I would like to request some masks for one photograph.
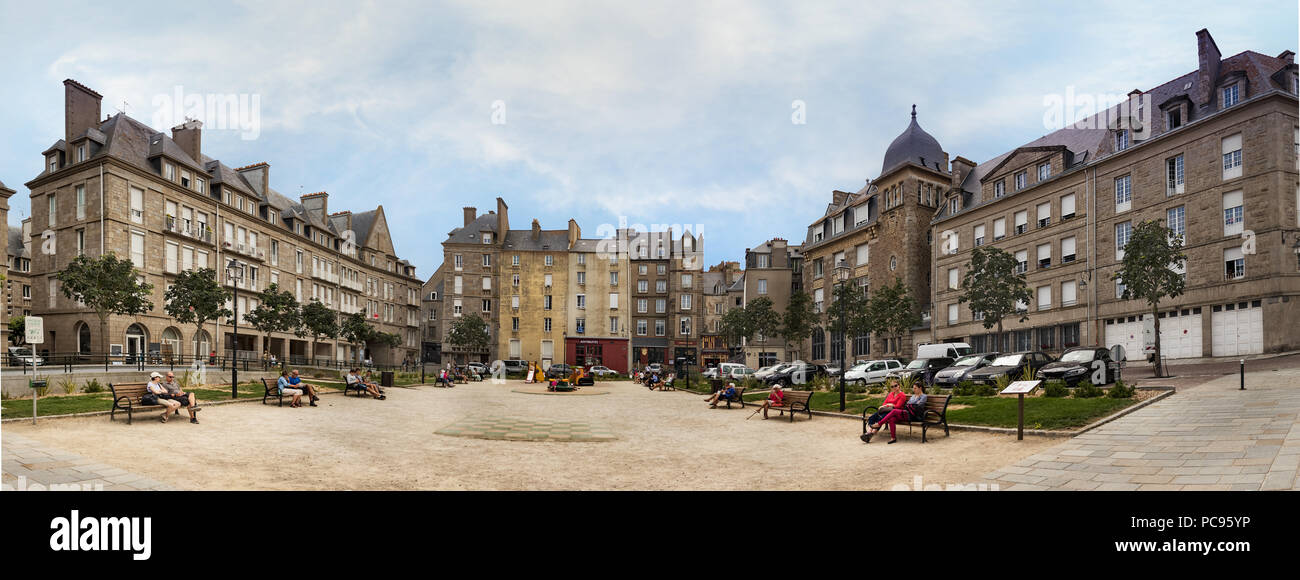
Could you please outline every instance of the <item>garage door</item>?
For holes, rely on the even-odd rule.
[[[1162,354],[1168,358],[1198,358],[1203,356],[1202,335],[1202,317],[1200,308],[1184,309],[1166,314],[1160,320]]]
[[[1263,313],[1260,301],[1213,306],[1212,319],[1213,336],[1212,341],[1213,356],[1235,356],[1249,354],[1259,354],[1263,352]]]
[[[1106,348],[1117,344],[1123,346],[1129,360],[1144,360],[1143,349],[1143,316],[1139,315],[1123,318],[1107,319],[1105,327]]]

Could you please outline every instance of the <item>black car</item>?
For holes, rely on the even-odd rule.
[[[937,372],[933,380],[934,384],[945,387],[953,387],[968,379],[971,373],[988,366],[992,361],[998,357],[999,353],[969,354],[958,359],[951,365]]]
[[[1037,373],[1035,378],[1046,381],[1057,380],[1062,380],[1069,386],[1073,386],[1083,380],[1091,381],[1095,370],[1103,370],[1104,382],[1098,384],[1109,384],[1115,381],[1119,367],[1118,363],[1112,360],[1108,349],[1099,347],[1076,347],[1066,351],[1059,360],[1044,366]]]
[[[925,358],[913,359],[902,369],[893,372],[888,375],[891,379],[895,377],[901,379],[910,376],[914,376],[926,382],[926,384],[933,384],[933,378],[937,372],[952,365],[954,361],[952,358],[942,357],[936,357],[932,358]]]
[[[1030,376],[1034,375],[1038,369],[1052,362],[1052,357],[1040,351],[1025,351],[1021,352],[1000,355],[987,366],[971,372],[967,379],[977,384],[995,384],[998,376],[1006,376],[1012,381],[1020,380],[1026,368],[1031,369]]]
[[[822,365],[807,363],[794,364],[780,372],[774,373],[765,379],[765,382],[770,385],[774,385],[779,384],[785,386],[797,385],[806,383],[819,376],[828,376],[826,367]]]

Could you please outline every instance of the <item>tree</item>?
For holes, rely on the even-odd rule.
[[[877,328],[874,321],[870,316],[870,300],[864,289],[851,282],[837,284],[832,290],[833,302],[825,311],[825,326],[836,332],[841,331],[841,312],[846,316],[843,322],[843,334],[841,342],[846,350],[848,337],[867,335]]]
[[[56,275],[64,296],[94,311],[100,323],[101,342],[107,355],[107,320],[110,315],[139,315],[153,310],[152,294],[154,285],[140,281],[131,260],[119,260],[112,252],[93,258],[83,254],[73,259],[65,269]]]
[[[803,340],[809,337],[817,320],[813,307],[811,296],[801,290],[797,290],[791,295],[783,316],[780,334],[794,350],[796,360],[801,357]]]
[[[317,299],[313,298],[311,302],[301,307],[300,312],[300,320],[302,328],[316,341],[326,338],[333,339],[339,337],[340,327],[334,312]]]
[[[732,349],[739,349],[743,346],[743,342],[753,335],[753,326],[746,308],[742,306],[730,309],[725,313],[720,321],[720,331]]]
[[[452,326],[446,341],[453,346],[473,352],[487,350],[489,341],[487,323],[475,313],[459,318]]]
[[[980,247],[974,249],[961,283],[961,295],[958,301],[963,304],[969,303],[970,311],[983,314],[983,328],[989,329],[997,325],[997,351],[1003,351],[1003,319],[1019,312],[1018,304],[1028,304],[1032,297],[1023,274],[1016,271],[1017,261],[1012,254],[997,248]],[[1024,322],[1028,317],[1022,314],[1019,321]]]
[[[770,298],[762,296],[749,302],[745,309],[750,326],[753,332],[761,336],[764,345],[769,337],[777,335],[781,328],[781,315],[773,309],[773,304]]]
[[[344,318],[339,330],[339,336],[354,347],[357,362],[361,360],[361,349],[370,341],[375,339],[378,333],[368,322],[364,314],[360,312],[355,312]]]
[[[163,310],[180,324],[193,324],[196,328],[196,334],[201,331],[207,322],[224,318],[228,319],[233,315],[225,303],[230,299],[230,292],[219,285],[215,270],[207,268],[196,270],[184,271],[177,276],[173,284],[164,294],[165,305]],[[197,353],[193,356],[198,357],[208,353]]]
[[[279,291],[277,283],[272,283],[261,292],[254,295],[258,301],[258,305],[244,314],[243,319],[251,327],[266,334],[269,340],[275,332],[291,332],[300,337],[305,336],[301,322],[301,317],[299,304],[292,292],[286,291]]]
[[[8,323],[9,339],[12,344],[16,346],[22,346],[25,342],[25,316],[15,316],[10,319]]]
[[[896,277],[894,284],[876,289],[867,303],[866,312],[867,321],[863,323],[866,327],[882,333],[892,341],[896,350],[900,345],[902,335],[921,322],[917,299],[912,296],[910,289],[903,283],[900,277]]]
[[[1161,357],[1159,306],[1162,299],[1179,297],[1185,289],[1185,277],[1175,267],[1181,270],[1188,258],[1182,251],[1183,243],[1182,236],[1176,234],[1156,221],[1147,220],[1139,224],[1133,231],[1128,243],[1123,247],[1124,255],[1120,269],[1112,275],[1112,280],[1123,281],[1124,287],[1122,298],[1145,300],[1149,306],[1154,323],[1155,343],[1155,373],[1157,377],[1163,376]]]

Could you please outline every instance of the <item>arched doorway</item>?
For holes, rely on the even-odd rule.
[[[77,344],[77,353],[87,355],[91,353],[91,333],[89,325],[82,321],[77,322],[75,329]]]
[[[211,338],[209,333],[205,330],[198,330],[194,335],[192,343],[193,346],[192,351],[196,360],[203,360],[202,357],[206,357],[211,352]]]
[[[161,338],[161,353],[163,360],[169,362],[179,360],[183,360],[182,337],[181,333],[174,327],[169,327],[163,331]]]
[[[126,340],[124,353],[126,354],[128,363],[134,362],[144,355],[147,342],[147,331],[143,326],[137,323],[128,327],[125,334]]]

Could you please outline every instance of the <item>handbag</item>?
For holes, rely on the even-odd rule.
[[[156,395],[152,393],[145,393],[141,398],[141,405],[158,405],[159,403]]]

